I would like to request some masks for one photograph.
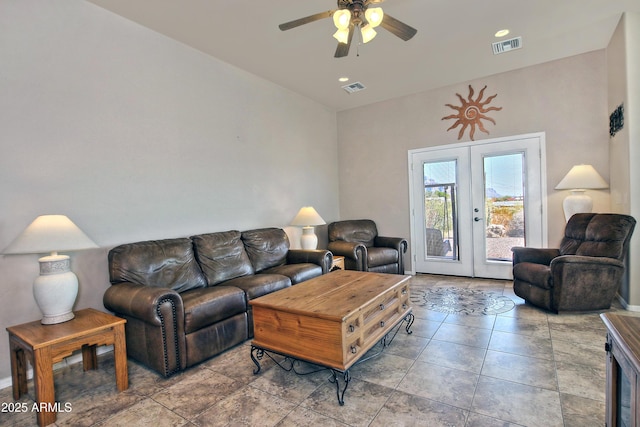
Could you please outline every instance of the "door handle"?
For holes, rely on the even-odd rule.
[[[474,217],[474,221],[475,221],[477,222],[482,220],[483,218],[478,217]]]

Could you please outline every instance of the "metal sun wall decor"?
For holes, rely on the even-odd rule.
[[[481,120],[487,120],[491,122],[495,125],[495,120],[484,114],[490,111],[500,111],[503,107],[486,107],[498,94],[494,94],[483,101],[484,92],[487,87],[486,84],[479,93],[477,98],[473,100],[474,90],[469,84],[469,94],[466,100],[459,94],[455,93],[462,105],[460,107],[449,104],[444,105],[457,111],[458,113],[443,117],[441,120],[457,119],[455,123],[446,130],[448,131],[455,128],[460,125],[463,125],[458,134],[458,140],[460,140],[468,126],[470,129],[470,138],[473,142],[476,128],[489,135],[489,132],[485,129]]]

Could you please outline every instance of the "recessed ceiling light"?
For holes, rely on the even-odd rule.
[[[501,30],[500,30],[495,33],[495,37],[500,38],[498,37],[503,37],[509,34],[509,29],[503,29]]]
[[[349,81],[349,78],[347,77],[340,77],[338,80],[341,82],[345,82]]]

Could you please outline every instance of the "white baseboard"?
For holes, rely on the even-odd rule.
[[[74,364],[82,362],[82,353],[80,352],[66,358],[62,361],[54,364],[53,369],[55,371],[66,367]],[[109,345],[107,346],[101,346],[96,349],[97,355],[101,355],[113,351],[113,345]],[[12,386],[12,378],[10,377],[0,379],[0,389]],[[27,372],[27,378],[32,380],[33,374],[33,370],[31,366]]]
[[[625,310],[631,311],[634,312],[640,312],[640,306],[636,305],[629,305],[618,293],[616,296],[618,300]]]

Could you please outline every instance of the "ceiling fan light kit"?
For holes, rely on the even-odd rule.
[[[347,9],[341,9],[343,10],[338,10],[333,13],[333,18],[334,24],[338,30],[348,29],[351,19],[351,12]]]
[[[371,25],[366,25],[365,27],[361,28],[361,32],[362,40],[363,43],[367,43],[375,37],[377,33],[373,28]]]
[[[414,28],[384,13],[381,7],[369,7],[374,4],[381,3],[385,0],[337,0],[338,9],[319,13],[281,24],[279,28],[284,31],[331,16],[337,29],[333,36],[339,43],[334,56],[337,58],[347,56],[355,29],[358,28],[360,32],[362,43],[369,43],[378,33],[373,29],[380,26],[405,41],[410,39],[418,32]]]

